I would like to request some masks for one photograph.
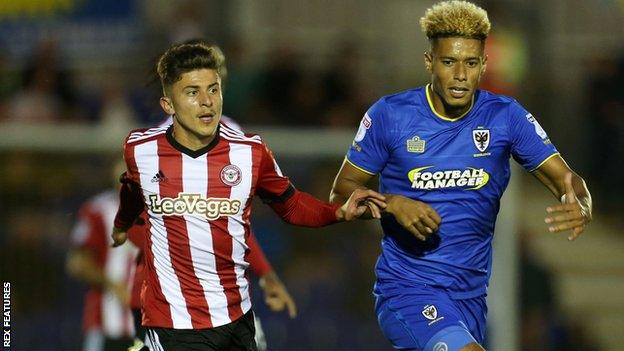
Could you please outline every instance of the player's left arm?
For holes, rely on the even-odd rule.
[[[570,169],[570,168],[560,155],[556,154],[548,159],[532,173],[540,181],[556,196],[556,198],[561,200],[561,204],[550,206],[546,209],[547,213],[545,221],[549,226],[549,232],[560,232],[570,230],[573,232],[568,236],[568,240],[574,240],[584,231],[586,226],[592,219],[592,200],[591,195],[583,178]]]
[[[257,185],[257,192],[264,202],[270,206],[283,220],[290,224],[311,227],[320,227],[338,222],[353,220],[362,216],[369,208],[368,202],[374,203],[378,209],[384,209],[386,205],[384,196],[372,190],[366,189],[357,189],[350,194],[345,203],[341,205],[329,203],[320,200],[308,193],[296,189],[282,173],[268,148],[263,144],[262,148],[263,156],[261,161],[259,179]],[[379,210],[375,214],[380,217]]]
[[[297,315],[297,310],[295,302],[266,257],[253,232],[250,232],[247,242],[250,250],[247,259],[250,264],[250,268],[255,275],[259,277],[259,284],[264,293],[265,299],[265,303],[274,311],[278,312],[286,309],[291,319]]]

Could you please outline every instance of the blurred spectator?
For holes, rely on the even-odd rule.
[[[553,350],[549,337],[549,331],[552,326],[555,315],[553,277],[551,273],[539,262],[533,256],[529,246],[530,235],[527,233],[521,233],[519,237],[520,241],[520,252],[521,262],[520,266],[521,290],[520,298],[521,316],[521,338],[522,350],[540,351]]]
[[[103,127],[112,132],[118,131],[124,133],[136,126],[138,120],[129,101],[129,94],[127,90],[128,83],[126,83],[121,75],[111,74],[104,84],[102,91],[102,107],[100,113],[100,123]]]
[[[518,93],[522,93],[522,85],[527,72],[529,56],[528,45],[522,21],[516,14],[522,11],[522,6],[515,4],[504,4],[493,2],[488,7],[489,16],[494,23],[492,30],[487,39],[485,51],[488,58],[486,71],[480,85],[481,89],[488,90],[498,94],[518,97]]]
[[[316,94],[318,90],[312,89],[303,92],[304,87],[310,88],[310,83],[304,83],[305,79],[304,71],[300,64],[299,55],[289,46],[281,46],[272,52],[268,65],[259,74],[258,88],[253,99],[251,111],[254,115],[248,117],[254,123],[304,125],[307,119],[304,110],[307,106],[297,104],[302,101],[307,105],[305,94]]]
[[[520,294],[521,320],[520,333],[522,350],[531,351],[597,351],[601,350],[600,346],[590,335],[587,328],[582,319],[573,319],[558,310],[554,285],[556,276],[551,271],[532,255],[530,244],[532,237],[531,233],[524,231],[519,234],[521,259],[520,268],[521,287]]]
[[[325,116],[325,120],[322,124],[327,127],[334,128],[346,127],[350,128],[358,122],[362,117],[367,108],[367,106],[373,98],[369,96],[368,89],[364,86],[363,79],[359,79],[361,59],[357,45],[353,41],[345,40],[334,50],[335,54],[331,58],[332,63],[325,72],[321,74],[321,85],[320,90],[321,96],[320,107],[321,111]]]
[[[30,123],[60,121],[70,121],[78,118],[78,113],[76,107],[76,95],[71,83],[71,76],[61,63],[56,42],[52,41],[42,41],[36,49],[34,54],[27,64],[22,77],[23,85],[22,90],[13,97],[9,107],[8,119],[12,121]]]
[[[249,55],[245,44],[241,38],[232,37],[225,41],[224,51],[228,68],[228,74],[227,81],[223,82],[224,86],[223,90],[224,104],[224,114],[231,116],[246,123],[253,124],[258,123],[254,119],[254,113],[249,111],[249,107],[252,97],[257,89],[257,74],[249,59]]]
[[[168,31],[170,43],[180,43],[195,38],[201,38],[205,36],[205,29],[206,19],[205,14],[197,9],[203,9],[202,2],[204,1],[196,0],[182,0],[174,2],[175,6],[173,10],[170,18],[175,18],[175,21],[169,21],[169,27]]]
[[[9,66],[8,58],[5,49],[0,45],[0,122],[7,118],[8,112],[8,105],[10,98],[15,92],[21,84],[19,75],[16,70]]]
[[[587,116],[591,140],[589,144],[595,152],[590,152],[589,164],[590,176],[597,191],[597,198],[601,200],[596,202],[600,209],[616,211],[620,208],[621,199],[624,195],[624,183],[613,180],[620,179],[624,169],[624,122],[624,89],[621,84],[624,79],[624,55],[610,57],[596,57],[591,64],[590,78],[587,85],[588,107]]]

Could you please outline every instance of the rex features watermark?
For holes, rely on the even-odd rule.
[[[3,348],[10,348],[11,344],[11,282],[3,282],[3,321],[2,325],[3,335]]]

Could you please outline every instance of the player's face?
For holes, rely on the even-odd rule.
[[[194,149],[198,149],[209,144],[214,138],[222,112],[222,105],[223,101],[221,87],[221,79],[216,70],[208,69],[199,69],[182,74],[180,79],[166,90],[167,96],[161,98],[160,102],[163,109],[166,113],[174,115],[174,138],[184,146]]]
[[[484,45],[480,40],[454,37],[448,38],[439,38],[434,41],[430,52],[425,53],[425,65],[432,75],[433,101],[436,110],[450,117],[457,117],[468,110],[479,83],[482,75],[485,71],[486,58],[484,54]]]

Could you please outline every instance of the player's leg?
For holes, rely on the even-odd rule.
[[[194,329],[176,329],[154,328],[146,328],[146,345],[150,351],[216,351],[227,350],[229,343],[229,335],[218,328],[198,330]]]
[[[99,329],[90,329],[84,334],[83,347],[82,351],[101,351],[103,347],[104,341],[104,337]]]
[[[266,351],[267,349],[267,344],[266,339],[260,319],[254,313],[254,317],[255,337],[254,337],[257,347],[258,351]]]
[[[132,338],[125,337],[119,338],[110,338],[106,337],[104,340],[104,346],[102,350],[105,351],[126,351],[131,346],[133,342]]]
[[[242,317],[231,324],[232,328],[232,342],[230,351],[258,351],[257,345],[255,339],[255,333],[256,335],[254,314],[251,309]]]
[[[456,345],[460,345],[466,342],[464,336],[467,330],[475,341],[461,347],[460,351],[484,351],[484,348],[480,345],[484,342],[487,311],[485,296],[481,296],[468,299],[452,300],[461,316],[461,322],[462,328],[455,330],[448,328],[446,335],[436,335],[428,342],[428,347],[432,348],[437,351],[436,344],[440,350],[447,350],[443,347],[448,344],[448,350],[455,350]],[[450,343],[454,338],[460,339],[458,342]]]
[[[488,310],[485,296],[474,297],[474,298],[458,300],[455,301],[462,313],[463,319],[468,329],[475,338],[475,340],[482,345],[485,339],[487,314]]]
[[[135,335],[132,346],[127,351],[145,351],[149,349],[144,344],[145,342],[145,329],[142,325],[142,314],[140,309],[132,309],[133,320],[134,324],[135,331]]]
[[[254,338],[255,331],[253,314],[251,310],[237,320],[225,325],[213,328],[205,329],[182,329],[146,328],[146,344],[150,350],[155,351],[257,351],[256,344]]]
[[[416,287],[394,287],[389,289],[387,285],[380,289],[376,286],[376,310],[380,326],[384,334],[396,349],[402,350],[427,351],[459,351],[471,344],[478,344],[462,320],[462,315],[457,306],[443,290],[424,286]]]
[[[462,347],[460,351],[485,351],[485,349],[483,347],[476,343],[472,343],[463,347]]]
[[[460,351],[481,351],[485,350],[480,344],[484,343],[485,335],[486,319],[488,310],[485,296],[481,296],[469,299],[456,300],[461,312],[462,312],[463,318],[468,328],[478,343],[473,343],[465,347]]]

